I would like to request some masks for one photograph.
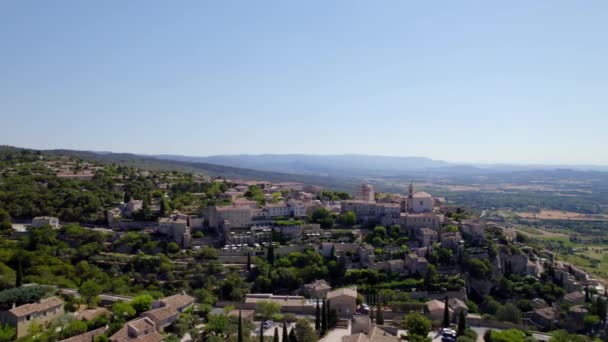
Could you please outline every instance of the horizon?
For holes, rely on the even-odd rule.
[[[248,154],[243,153],[231,154],[195,155],[190,155],[175,153],[163,153],[157,154],[139,153],[127,151],[91,150],[86,150],[62,148],[43,149],[39,148],[31,148],[19,146],[0,144],[0,147],[4,146],[21,149],[27,149],[45,151],[62,151],[60,150],[89,152],[99,154],[109,153],[114,154],[125,154],[137,156],[152,157],[174,157],[197,158],[228,157],[234,157],[245,156],[252,157],[275,156],[299,156],[322,157],[331,157],[352,156],[390,158],[417,158],[440,162],[447,162],[449,167],[460,166],[466,166],[483,168],[486,167],[498,167],[502,166],[511,167],[571,167],[583,168],[585,167],[598,168],[607,168],[608,164],[583,164],[551,163],[507,163],[503,162],[489,163],[470,161],[450,161],[422,156],[408,155],[392,155],[370,154],[345,153],[341,154],[321,154],[299,153],[288,153],[282,154],[270,153]],[[209,163],[208,161],[202,161]]]
[[[414,4],[392,1],[382,4],[313,1],[305,3],[230,4],[187,1],[169,6],[144,1],[92,3],[61,1],[50,3],[17,2],[1,4],[0,37],[5,43],[0,62],[0,109],[4,127],[0,143],[36,149],[68,149],[157,155],[166,154],[193,156],[273,154],[418,156],[455,163],[525,165],[581,165],[608,166],[608,134],[608,104],[604,96],[608,87],[607,44],[600,44],[608,27],[608,2],[591,1],[582,6],[567,1],[511,2],[505,4],[470,1],[435,4]]]

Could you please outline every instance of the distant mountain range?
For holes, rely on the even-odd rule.
[[[273,154],[265,154],[261,155],[222,155],[202,157],[175,155],[159,155],[153,156],[160,159],[211,164],[265,171],[324,176],[375,177],[389,177],[410,174],[414,175],[422,173],[468,175],[519,171],[564,169],[582,171],[608,171],[608,166],[578,165],[523,165],[501,164],[476,164],[454,163],[422,157],[399,157],[347,154],[348,155],[316,155],[294,154],[279,155]]]
[[[176,170],[205,174],[214,177],[223,177],[231,179],[266,180],[276,182],[294,181],[341,190],[352,191],[363,181],[386,180],[402,181],[447,178],[455,178],[471,181],[481,176],[495,176],[505,178],[538,176],[545,177],[557,176],[562,177],[589,177],[594,175],[588,171],[608,172],[608,166],[589,166],[519,165],[497,164],[493,165],[454,163],[421,157],[397,157],[362,155],[303,155],[299,154],[279,155],[274,154],[258,155],[223,155],[204,157],[173,155],[142,155],[126,153],[100,152],[61,149],[42,151],[49,154],[66,155],[86,159],[132,166],[145,169]],[[0,146],[0,150],[13,149],[21,149],[9,146]],[[601,173],[602,178],[607,174]]]

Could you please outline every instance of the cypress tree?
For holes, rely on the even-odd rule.
[[[492,331],[491,329],[487,329],[483,336],[484,342],[492,342]]]
[[[282,342],[288,342],[289,339],[287,329],[287,325],[285,321],[283,323],[282,338]]]
[[[264,342],[264,333],[263,322],[262,320],[260,327],[260,342]]]
[[[237,342],[243,342],[243,338],[242,323],[242,316],[240,308],[239,310],[239,314],[238,329],[238,333]]]
[[[328,323],[327,318],[327,311],[326,313],[327,303],[326,305],[327,300],[324,299],[323,302],[321,318],[321,335],[324,335],[326,332],[328,327],[327,324]]]
[[[274,253],[274,247],[272,241],[269,244],[267,251],[267,260],[270,265],[274,265],[275,258]]]
[[[295,333],[295,328],[292,328],[292,329],[289,334],[289,342],[297,342],[297,339]]]
[[[445,297],[444,306],[443,323],[443,327],[449,327],[450,322],[449,313],[448,301],[448,297],[447,296]]]
[[[279,342],[279,332],[278,327],[275,327],[274,333],[273,342]]]
[[[321,327],[321,315],[319,303],[319,299],[317,298],[316,304],[315,321],[315,329],[318,333],[320,331]]]
[[[461,310],[459,314],[458,326],[458,330],[457,332],[458,336],[462,336],[465,334],[466,328],[466,318],[464,312],[464,310]]]
[[[18,267],[16,277],[16,287],[20,287],[22,285],[23,277],[23,272],[21,259],[19,257],[18,262]]]
[[[332,323],[333,323],[331,319],[331,311],[330,302],[328,299],[327,304],[326,312],[326,316],[327,324],[326,322],[327,330],[331,330],[333,328]]]
[[[382,325],[384,324],[383,315],[381,308],[381,307],[380,303],[377,303],[376,312],[376,324],[378,325]]]

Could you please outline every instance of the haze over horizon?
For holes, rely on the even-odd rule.
[[[291,3],[205,3],[187,0],[168,7],[159,2],[142,1],[90,3],[63,1],[48,3],[21,1],[0,3],[0,38],[4,43],[0,61],[0,111],[2,126],[1,144],[40,149],[64,149],[195,156],[246,154],[353,154],[425,157],[452,162],[473,163],[608,165],[608,102],[608,44],[603,44],[608,27],[608,2],[590,1],[583,5],[566,1],[515,1],[501,4],[476,1],[433,3],[407,3],[389,0],[382,5],[350,1]]]

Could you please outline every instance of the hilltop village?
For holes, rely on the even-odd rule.
[[[475,215],[472,211],[416,189],[415,182],[409,183],[405,194],[378,193],[371,184],[361,184],[352,194],[299,183],[228,179],[175,171],[150,170],[27,151],[2,153],[0,160],[0,341],[243,341],[436,341],[588,341],[606,338],[607,297],[604,283],[539,246],[521,231]]]

